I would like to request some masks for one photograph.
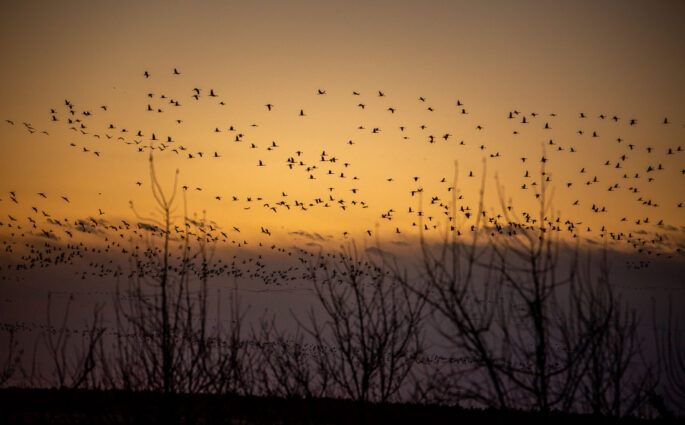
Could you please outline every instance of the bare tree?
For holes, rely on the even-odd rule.
[[[102,324],[102,304],[95,304],[92,319],[87,326],[81,333],[80,347],[70,343],[73,330],[68,326],[71,304],[73,300],[73,295],[70,296],[64,309],[62,320],[58,327],[53,326],[51,310],[52,300],[52,294],[48,293],[46,329],[43,333],[43,340],[52,361],[53,371],[49,384],[62,388],[78,389],[83,387],[94,388],[98,379],[95,375],[97,351],[106,329]]]
[[[230,307],[228,317],[228,326],[224,327],[220,323],[222,309],[218,304],[217,308],[217,324],[210,345],[211,349],[208,356],[207,373],[210,378],[209,392],[218,394],[230,394],[253,395],[256,391],[256,363],[258,356],[258,351],[246,338],[244,334],[244,322],[248,310],[242,308],[237,284],[235,282],[229,299]],[[218,295],[217,304],[222,296]]]
[[[21,360],[25,351],[20,346],[15,336],[15,330],[11,328],[8,331],[6,347],[7,353],[4,361],[0,367],[0,387],[2,387],[13,378],[16,372],[20,370],[21,366]]]
[[[647,401],[658,382],[658,370],[644,359],[642,341],[638,335],[639,321],[635,310],[628,307],[615,293],[609,281],[609,272],[605,249],[599,264],[599,278],[595,281],[587,278],[584,291],[588,295],[585,305],[585,314],[579,316],[586,322],[581,325],[586,329],[595,329],[594,336],[590,342],[585,360],[584,373],[581,383],[581,396],[579,397],[592,413],[620,417],[637,412]],[[596,323],[606,321],[604,326],[597,327]],[[587,259],[587,268],[590,268],[591,260]]]
[[[671,302],[669,304],[665,327],[659,328],[655,310],[653,321],[654,325],[654,333],[657,351],[659,369],[663,378],[663,384],[660,388],[664,395],[658,394],[655,388],[650,394],[650,402],[659,412],[661,416],[668,417],[673,415],[672,407],[680,415],[684,415],[685,395],[685,339],[679,318],[673,310]]]
[[[298,329],[292,333],[281,330],[277,326],[275,317],[269,318],[265,316],[260,319],[259,328],[254,333],[253,338],[258,347],[260,355],[259,362],[262,366],[259,378],[262,392],[266,395],[277,397],[309,399],[326,396],[331,378],[326,369],[321,367],[324,363],[320,357],[328,355],[326,348],[307,343],[304,334]]]
[[[147,247],[143,249],[136,245],[132,250],[131,259],[132,271],[129,277],[129,287],[123,292],[118,290],[115,300],[116,336],[111,358],[104,354],[104,373],[111,387],[132,390],[158,390],[165,393],[188,392],[192,393],[237,391],[244,389],[246,371],[242,368],[249,358],[244,352],[247,346],[242,340],[241,330],[244,312],[240,311],[237,293],[233,293],[228,330],[220,325],[220,303],[217,299],[217,323],[213,330],[209,328],[208,283],[210,278],[219,274],[214,257],[216,240],[207,230],[206,217],[191,219],[188,215],[184,197],[182,228],[176,226],[174,205],[178,180],[177,170],[171,194],[165,194],[156,176],[153,158],[150,154],[150,172],[153,195],[161,218],[142,216],[133,210],[140,221],[139,227],[148,231]],[[178,244],[178,251],[174,252],[171,244]]]
[[[421,328],[425,303],[421,298],[415,297],[383,268],[360,260],[354,245],[351,249],[342,251],[337,262],[328,263],[322,254],[309,266],[315,294],[323,313],[323,319],[311,309],[308,316],[308,325],[302,325],[320,349],[328,351],[325,355],[317,356],[319,372],[331,380],[333,394],[365,403],[369,401],[384,402],[391,400],[398,394],[424,349]]]
[[[611,381],[610,402],[602,402],[602,412],[608,414],[631,412],[643,399],[644,390],[650,385],[644,373],[629,394],[624,389],[628,369],[641,351],[635,333],[637,323],[634,315],[621,307],[608,285],[608,269],[602,269],[598,290],[589,279],[584,282],[578,272],[580,264],[577,247],[566,246],[559,238],[564,223],[553,215],[545,175],[543,152],[538,198],[540,211],[535,215],[522,211],[519,222],[512,206],[507,204],[500,189],[501,212],[488,216],[483,206],[485,179],[485,166],[477,211],[462,211],[467,223],[472,216],[471,239],[463,240],[457,219],[456,194],[452,199],[452,216],[442,244],[436,249],[430,246],[421,235],[423,257],[422,286],[416,290],[433,309],[437,330],[453,348],[453,355],[461,361],[436,368],[433,381],[422,388],[423,392],[441,400],[471,401],[481,405],[503,408],[523,408],[545,412],[555,409],[566,411],[579,409],[579,389],[582,384],[586,394],[603,378]],[[593,367],[602,367],[603,376],[594,380],[585,374]],[[457,171],[452,189],[456,193]],[[405,282],[408,288],[417,288],[410,282]],[[562,268],[563,261],[570,266]]]

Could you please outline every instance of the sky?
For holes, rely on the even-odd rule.
[[[27,347],[45,319],[47,294],[63,308],[75,294],[74,322],[84,323],[96,303],[105,301],[110,314],[117,285],[123,285],[134,247],[154,244],[150,224],[161,217],[151,189],[150,158],[167,199],[175,192],[171,226],[183,229],[184,216],[206,225],[191,231],[214,238],[217,259],[238,265],[240,278],[213,279],[210,290],[227,292],[237,284],[254,318],[267,310],[294,326],[293,311],[304,316],[314,297],[296,259],[301,252],[355,247],[376,261],[388,252],[404,267],[420,264],[419,237],[437,244],[451,230],[466,238],[475,229],[485,240],[508,222],[548,226],[568,246],[609,247],[613,284],[646,320],[641,327],[648,334],[655,304],[663,314],[671,301],[682,314],[685,262],[685,31],[683,1],[287,1],[62,1],[0,1],[0,330],[27,330]],[[72,255],[63,265],[47,264],[62,253]],[[183,245],[174,231],[173,250]],[[481,196],[484,215],[477,220]],[[540,214],[541,199],[549,206]]]
[[[501,220],[508,205],[515,220],[537,214],[541,180],[548,179],[549,218],[573,223],[573,230],[561,232],[562,237],[594,241],[611,240],[616,249],[632,252],[644,246],[682,262],[684,216],[685,52],[684,3],[676,1],[474,2],[405,1],[105,2],[3,2],[0,11],[0,224],[0,235],[5,242],[46,236],[61,243],[98,240],[92,233],[74,232],[50,222],[58,219],[75,229],[79,220],[96,219],[102,226],[141,222],[129,205],[143,217],[155,213],[149,170],[150,152],[163,188],[169,195],[178,169],[175,223],[189,217],[205,216],[221,232],[226,246],[249,243],[337,247],[348,239],[367,247],[376,243],[415,246],[422,223],[425,237],[440,238],[453,216],[458,229],[468,229],[475,217],[446,209],[455,193],[457,209],[477,210],[481,181],[485,182],[484,207],[489,218]]]
[[[567,215],[603,227],[633,211],[631,219],[648,214],[677,227],[682,225],[681,155],[662,155],[682,142],[684,129],[683,29],[678,20],[684,8],[681,2],[482,3],[478,2],[96,2],[5,2],[0,50],[5,60],[0,70],[3,208],[8,208],[8,191],[17,192],[24,202],[45,202],[53,211],[86,218],[104,210],[108,219],[130,215],[128,200],[144,205],[149,193],[146,153],[103,137],[110,123],[115,137],[126,127],[128,141],[141,129],[145,144],[153,132],[206,157],[192,159],[166,151],[157,155],[161,180],[170,181],[177,167],[183,184],[204,189],[188,196],[191,209],[208,215],[228,228],[238,223],[253,230],[269,225],[282,240],[290,231],[315,230],[333,236],[373,229],[377,223],[390,230],[412,224],[402,214],[413,201],[407,193],[422,186],[440,196],[438,181],[454,174],[453,161],[461,162],[460,171],[482,173],[482,159],[500,153],[488,166],[488,196],[497,205],[494,174],[511,183],[528,170],[538,176],[541,145],[551,139],[567,150],[546,166],[558,176],[554,207]],[[611,197],[611,206],[600,220],[587,209],[568,210],[574,199],[584,198],[591,204],[605,200],[606,186],[616,178],[599,165],[628,153],[627,171],[664,162],[665,170],[643,193],[662,202],[656,215],[624,192]],[[324,197],[332,185],[337,199],[366,201],[369,209],[349,208],[269,215],[270,210],[229,201],[230,197],[261,197],[271,205],[288,197],[305,202]],[[307,164],[350,177],[307,181],[308,173],[286,169],[285,160],[300,150]],[[67,98],[78,112],[90,111],[88,135],[69,130]],[[583,190],[578,170],[584,166],[601,180],[597,190]],[[505,192],[521,205],[531,208],[531,200],[516,181]],[[181,107],[164,106],[163,113],[145,111],[148,104],[158,109],[170,98],[180,101]],[[477,185],[463,179],[459,189],[475,198]],[[394,224],[378,216],[391,208],[398,212]],[[540,115],[513,135],[524,114],[530,122],[533,111]],[[339,160],[329,165],[319,161],[321,150]],[[31,135],[19,123],[28,122],[39,131]],[[551,123],[551,132],[539,131],[545,121]],[[244,133],[243,142],[234,143],[236,132]],[[512,120],[505,119],[513,109],[521,112]],[[202,90],[199,100],[192,99],[196,86]],[[572,179],[579,189],[563,190]],[[61,204],[58,196],[66,195],[72,202]],[[653,146],[654,155],[644,153],[645,146]],[[36,200],[39,191],[53,196]],[[517,161],[530,156],[528,167]],[[659,125],[668,116],[673,125]],[[279,148],[265,150],[274,140]],[[219,97],[206,96],[212,88]],[[451,133],[447,143],[439,137]],[[99,157],[81,150],[98,151]],[[575,146],[576,155],[565,154]]]

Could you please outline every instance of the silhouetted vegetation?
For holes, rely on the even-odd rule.
[[[404,283],[432,307],[437,330],[451,347],[452,355],[462,361],[435,366],[431,379],[419,386],[421,395],[429,400],[453,403],[467,401],[485,407],[530,409],[536,411],[588,412],[617,417],[639,414],[657,382],[652,365],[638,364],[642,350],[637,334],[638,318],[620,300],[611,288],[606,257],[599,261],[599,275],[594,277],[590,259],[583,260],[578,246],[567,248],[558,238],[559,227],[553,225],[551,206],[547,203],[545,179],[540,180],[540,209],[537,216],[522,211],[524,221],[520,224],[514,217],[515,212],[500,195],[502,222],[483,232],[474,231],[468,243],[458,238],[454,231],[448,232],[442,245],[435,250],[422,239],[423,263],[421,278]],[[483,188],[474,228],[480,229],[483,213]],[[561,266],[561,255],[569,266],[565,271]]]
[[[312,285],[315,303],[304,318],[294,314],[296,329],[283,329],[276,317],[266,314],[248,331],[236,286],[226,298],[220,293],[210,296],[208,282],[226,270],[214,257],[214,241],[205,235],[206,218],[190,219],[184,201],[180,237],[171,237],[176,222],[177,180],[167,195],[158,182],[150,155],[150,174],[159,216],[144,217],[134,212],[150,233],[146,245],[131,247],[131,273],[124,289],[118,288],[114,301],[115,324],[105,327],[101,304],[94,307],[92,319],[76,344],[68,328],[71,299],[65,305],[60,324],[53,326],[52,302],[48,297],[47,328],[41,339],[52,361],[47,374],[36,369],[35,360],[23,372],[27,386],[109,391],[101,393],[38,393],[49,403],[69,398],[67,405],[44,407],[43,414],[28,406],[15,409],[29,415],[59,415],[66,409],[73,421],[108,422],[151,420],[186,422],[230,417],[269,422],[288,416],[293,422],[368,423],[385,422],[412,423],[416,411],[438,424],[450,415],[482,421],[480,414],[450,406],[493,408],[487,418],[539,420],[581,421],[577,413],[593,414],[592,418],[670,415],[667,405],[683,400],[683,350],[678,325],[671,314],[665,332],[656,332],[659,362],[650,362],[637,332],[640,317],[613,291],[606,255],[594,261],[577,246],[561,242],[542,180],[538,215],[515,211],[500,193],[502,221],[483,223],[483,189],[474,227],[462,236],[457,221],[456,176],[448,225],[442,243],[435,245],[421,236],[420,264],[416,273],[383,253],[377,262],[359,255],[354,244],[333,255],[308,253],[300,258]],[[22,352],[10,331],[9,354],[0,373],[2,385],[19,371]],[[108,409],[98,412],[70,407],[74,396],[113,404]],[[518,409],[539,414],[534,418],[525,413],[501,416]],[[431,406],[390,405],[394,402],[424,403]],[[426,339],[427,332],[438,334],[440,343]],[[4,392],[9,397],[21,397],[22,391]],[[442,352],[431,361],[430,350]],[[323,414],[330,407],[336,414]],[[298,413],[287,411],[297,405]]]

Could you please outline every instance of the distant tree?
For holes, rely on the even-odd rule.
[[[333,354],[329,348],[306,342],[305,336],[299,328],[293,332],[287,332],[279,329],[275,317],[271,318],[265,316],[260,319],[259,327],[254,333],[254,340],[258,346],[260,355],[258,362],[261,366],[259,376],[261,391],[266,395],[276,397],[310,399],[328,395],[331,381],[330,371],[325,367],[326,363],[322,357]]]
[[[655,311],[654,318],[654,332],[657,349],[659,369],[663,378],[663,382],[659,389],[663,392],[663,396],[655,390],[650,394],[650,402],[659,412],[661,416],[668,417],[672,416],[674,409],[680,416],[685,415],[685,378],[685,339],[679,318],[672,308],[672,303],[669,303],[665,327],[659,328],[659,321]]]
[[[21,369],[21,360],[25,351],[20,346],[15,336],[15,330],[10,328],[7,332],[7,341],[5,346],[7,351],[4,361],[0,365],[0,387],[2,387],[13,378],[16,373]]]
[[[639,319],[634,309],[629,308],[615,293],[609,281],[609,272],[605,250],[599,265],[599,276],[597,280],[586,278],[583,291],[586,295],[583,314],[577,316],[584,322],[580,325],[585,329],[591,329],[595,331],[591,338],[587,353],[584,359],[584,371],[580,388],[581,393],[579,398],[582,404],[589,407],[587,411],[600,415],[620,417],[638,412],[647,402],[658,382],[658,371],[656,367],[645,360],[643,343],[638,334]],[[600,322],[608,317],[605,326],[596,327],[596,323]],[[586,268],[590,268],[591,262],[588,258]]]
[[[136,245],[131,252],[131,270],[128,287],[122,292],[118,287],[115,302],[116,336],[110,356],[104,348],[102,354],[104,375],[110,387],[131,390],[156,390],[168,393],[239,392],[247,389],[246,371],[243,367],[249,359],[245,351],[249,346],[242,341],[242,321],[244,314],[240,309],[236,292],[232,297],[229,325],[227,329],[221,325],[220,299],[217,299],[216,325],[210,329],[208,301],[208,280],[220,273],[221,267],[214,259],[216,239],[208,235],[206,218],[192,219],[188,216],[184,197],[183,212],[180,229],[176,224],[175,206],[178,177],[177,170],[170,195],[165,194],[156,176],[152,153],[149,158],[152,193],[157,205],[160,217],[143,217],[134,209],[135,216],[140,220],[139,227],[148,230],[147,246],[143,249]],[[174,252],[172,244],[178,244],[178,249]]]
[[[96,388],[98,379],[96,375],[97,361],[97,350],[101,342],[106,329],[103,325],[102,314],[103,304],[95,304],[93,311],[92,320],[88,323],[86,329],[81,333],[80,345],[74,345],[71,338],[74,333],[69,327],[70,306],[73,300],[72,294],[65,305],[61,323],[57,326],[53,326],[51,310],[53,294],[49,293],[47,302],[46,323],[46,329],[42,332],[43,341],[52,362],[52,372],[46,383],[52,387],[76,389],[83,388]]]
[[[422,396],[444,401],[465,401],[491,407],[529,409],[542,412],[582,410],[581,391],[586,400],[596,402],[596,412],[618,415],[632,412],[644,399],[645,390],[653,384],[646,373],[628,378],[629,370],[641,352],[635,333],[637,325],[635,315],[623,307],[608,286],[608,268],[602,268],[598,282],[588,278],[583,280],[578,271],[582,264],[578,250],[563,243],[558,236],[563,226],[555,218],[549,202],[543,161],[538,196],[539,211],[534,214],[523,212],[516,215],[500,191],[501,212],[487,220],[484,208],[485,166],[480,192],[480,201],[471,221],[471,237],[461,236],[455,194],[452,200],[451,218],[443,242],[436,247],[429,245],[421,233],[422,261],[421,285],[408,281],[404,284],[424,298],[433,311],[437,330],[452,348],[452,356],[461,361],[434,367],[430,381],[418,387]],[[456,170],[452,193],[456,193]],[[628,382],[636,387],[627,389],[624,385]],[[562,268],[562,258],[570,266]]]
[[[327,349],[326,355],[317,356],[317,368],[331,383],[332,394],[361,402],[387,402],[397,396],[413,369],[424,348],[421,330],[425,301],[415,296],[386,270],[360,258],[353,244],[352,249],[343,249],[339,256],[339,261],[328,262],[322,254],[307,264],[317,301],[322,312],[319,316],[311,308],[306,325],[300,323],[321,350]]]

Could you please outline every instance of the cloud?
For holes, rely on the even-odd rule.
[[[57,241],[61,239],[57,236],[51,231],[50,232],[43,230],[44,231],[33,233],[33,234],[38,237],[45,238],[51,240]]]
[[[67,220],[61,221],[51,218],[47,218],[47,223],[68,229],[90,234],[96,234],[94,233],[104,234],[104,232],[99,226],[105,227],[109,224],[105,220],[101,219],[97,220],[92,217],[87,217],[89,218],[76,219],[72,222]]]
[[[311,233],[304,231],[293,231],[289,232],[290,235],[294,235],[317,241],[325,241],[326,239],[318,233],[317,232]]]
[[[103,220],[97,220],[92,217],[85,219],[79,219],[74,222],[74,226],[71,227],[79,232],[93,234],[97,233],[101,234],[105,232],[97,226],[107,226],[107,222]]]
[[[138,228],[149,231],[156,232],[161,230],[157,225],[140,222],[137,223]]]
[[[376,247],[370,247],[365,249],[366,254],[378,255],[382,257],[384,256],[393,257],[397,257],[393,253],[386,251]]]
[[[187,221],[192,224],[196,226],[196,227],[200,227],[202,224],[202,223],[193,219],[186,217],[186,221]]]

